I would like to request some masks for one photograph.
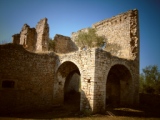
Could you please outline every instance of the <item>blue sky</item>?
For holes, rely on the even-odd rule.
[[[160,69],[160,8],[160,0],[0,0],[0,45],[4,42],[11,42],[13,34],[19,33],[24,23],[27,23],[31,27],[35,27],[38,21],[44,17],[48,18],[48,22],[50,27],[50,37],[53,38],[55,34],[60,34],[70,36],[72,32],[76,32],[78,30],[83,28],[90,27],[92,24],[102,20],[119,14],[135,8],[139,10],[140,37],[140,70],[146,66],[151,65],[158,65]]]

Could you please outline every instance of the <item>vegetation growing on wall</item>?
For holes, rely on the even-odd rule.
[[[92,28],[88,28],[88,30],[87,28],[88,32],[81,31],[78,35],[76,39],[75,40],[77,46],[83,48],[84,48],[100,47],[100,48],[104,47],[104,50],[111,53],[117,53],[121,48],[121,46],[117,44],[113,43],[107,43],[107,41],[105,37],[103,36],[98,36],[96,33],[96,29]]]
[[[140,92],[143,93],[153,93],[160,94],[160,72],[158,70],[158,66],[154,65],[153,66],[151,65],[146,67],[141,71],[143,71],[140,75]]]
[[[83,31],[78,34],[78,36],[75,41],[77,45],[77,46],[82,48],[85,47],[90,48],[94,47],[98,47],[104,43],[102,42],[106,39],[105,38],[104,36],[98,36],[96,33],[96,29],[92,28],[88,28],[88,30],[87,28],[88,32],[83,32]]]
[[[55,41],[50,38],[48,40],[48,50],[50,51],[54,51],[55,47]]]

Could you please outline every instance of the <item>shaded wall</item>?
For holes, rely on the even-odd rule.
[[[54,70],[56,64],[54,60],[58,58],[52,53],[42,54],[37,54],[31,53],[25,50],[21,45],[8,44],[6,45],[0,45],[0,57],[3,59],[0,59],[0,95],[4,97],[0,97],[0,111],[3,112],[12,112],[39,109],[48,108],[52,106],[53,104],[53,92]]]

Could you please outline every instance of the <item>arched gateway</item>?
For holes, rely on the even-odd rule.
[[[123,66],[125,65],[115,64],[117,65],[112,66],[107,76],[106,89],[106,106],[110,106],[109,105],[114,107],[125,106],[131,105],[133,104],[132,97],[133,99],[132,88],[132,77],[130,72],[127,67]]]
[[[80,94],[81,96],[80,89],[80,72],[78,67],[74,63],[70,61],[67,61],[63,63],[58,67],[56,74],[57,89],[57,93],[59,97],[59,102],[61,102],[61,104],[66,105],[71,107],[72,109],[77,110],[79,111],[80,109]]]

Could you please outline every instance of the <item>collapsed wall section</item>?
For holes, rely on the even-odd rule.
[[[14,44],[18,44],[23,45],[24,48],[29,51],[34,52],[48,51],[48,47],[49,31],[49,26],[47,22],[47,18],[43,18],[45,19],[41,19],[38,23],[35,30],[35,28],[30,28],[30,26],[26,24],[24,24],[20,32],[20,34],[16,34],[12,36],[12,39]]]
[[[13,37],[12,38],[13,44],[19,44],[20,42],[20,34],[15,34],[11,36]]]
[[[30,28],[30,26],[26,24],[23,25],[25,26],[23,26],[21,31],[20,34],[20,45],[23,45],[24,48],[30,51],[35,51],[36,37],[36,33],[35,28]]]
[[[41,19],[38,23],[36,27],[37,36],[36,51],[48,51],[48,46],[49,32],[49,26],[47,22],[47,18],[43,18],[45,19]]]
[[[54,51],[57,53],[67,53],[72,52],[78,50],[77,46],[75,44],[71,39],[70,37],[65,36],[57,34],[56,34],[54,38],[55,47]]]
[[[0,94],[4,97],[0,97],[0,111],[1,113],[6,112],[19,112],[38,109],[38,110],[50,108],[53,104],[53,88],[54,74],[56,63],[57,56],[53,53],[43,54],[39,54],[31,53],[27,51],[20,45],[11,44],[7,44],[5,45],[0,45],[0,54],[2,59],[0,59]]]

